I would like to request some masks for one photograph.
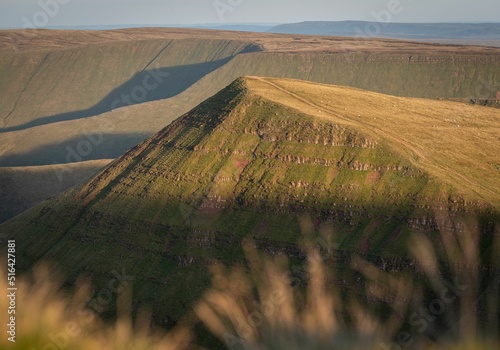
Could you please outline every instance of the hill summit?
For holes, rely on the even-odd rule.
[[[134,298],[144,304],[151,304],[160,322],[175,322],[201,294],[209,282],[207,265],[219,261],[229,264],[242,262],[241,241],[249,237],[269,253],[284,251],[300,260],[301,256],[299,245],[306,238],[301,230],[300,217],[306,215],[313,218],[315,239],[325,248],[348,254],[354,253],[389,259],[405,259],[409,239],[416,234],[433,234],[441,229],[435,218],[439,211],[455,217],[479,216],[483,233],[491,232],[498,219],[500,184],[496,180],[499,167],[497,159],[500,110],[451,102],[394,97],[355,89],[294,80],[248,77],[239,79],[118,159],[87,183],[45,202],[0,226],[0,233],[18,239],[19,268],[27,271],[36,261],[55,261],[70,282],[82,274],[90,274],[97,285],[107,283],[111,271],[125,271],[134,277]]]

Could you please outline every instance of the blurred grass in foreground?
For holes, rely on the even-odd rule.
[[[150,329],[148,315],[139,316],[134,325],[130,317],[130,289],[124,291],[118,298],[118,309],[119,317],[113,325],[104,322],[99,318],[99,314],[87,307],[89,301],[92,294],[88,284],[82,283],[76,288],[77,292],[73,295],[63,292],[61,284],[54,281],[54,276],[45,265],[34,269],[32,278],[19,278],[16,282],[17,291],[16,306],[16,343],[7,340],[8,335],[3,331],[0,340],[0,349],[53,350],[60,350],[64,349],[73,350],[114,349],[118,350],[155,349],[179,349],[185,347],[191,340],[188,329],[175,330],[167,334],[163,331],[157,331]],[[9,321],[7,311],[6,298],[2,298],[0,320],[4,331]],[[7,279],[3,271],[0,274],[0,290],[7,291]]]
[[[499,338],[500,280],[497,272],[500,258],[500,239],[497,225],[487,250],[481,250],[481,237],[476,223],[463,221],[458,225],[446,215],[436,215],[437,222],[446,256],[437,256],[434,248],[425,236],[417,236],[410,249],[419,267],[414,271],[387,272],[362,258],[354,257],[349,268],[363,277],[362,287],[347,296],[334,281],[337,272],[319,250],[312,246],[307,246],[307,265],[302,276],[303,284],[298,286],[292,282],[287,256],[278,255],[272,258],[257,251],[251,241],[244,244],[248,267],[227,268],[220,264],[212,266],[213,279],[212,286],[194,307],[193,314],[187,315],[188,320],[169,332],[152,328],[148,314],[139,312],[135,320],[131,319],[131,288],[124,289],[117,299],[117,320],[112,324],[103,322],[95,312],[86,307],[92,294],[89,285],[81,281],[77,282],[76,294],[68,294],[49,272],[47,267],[36,267],[31,275],[17,279],[16,318],[16,343],[10,343],[4,330],[0,339],[0,349],[52,350],[65,349],[79,350],[102,349],[198,349],[194,329],[200,322],[229,349],[255,350],[276,349],[451,349],[464,350],[500,348]],[[5,330],[8,323],[7,298],[1,298],[0,322]],[[7,278],[2,270],[0,274],[0,289],[7,291]],[[466,228],[457,231],[458,226]]]

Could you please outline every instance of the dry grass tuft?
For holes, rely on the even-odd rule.
[[[353,258],[351,262],[352,273],[364,277],[357,291],[347,293],[333,282],[340,271],[315,248],[307,246],[307,266],[299,284],[289,271],[288,257],[281,255],[271,258],[259,252],[251,242],[245,242],[244,247],[248,267],[227,268],[220,264],[212,266],[212,286],[194,308],[194,313],[207,329],[230,349],[415,349],[498,349],[500,300],[499,295],[500,280],[498,274],[485,271],[485,266],[492,267],[499,266],[500,236],[497,227],[487,251],[481,250],[481,237],[477,223],[453,219],[446,215],[436,215],[445,253],[439,253],[427,238],[419,235],[412,244],[412,251],[419,265],[416,271],[387,272],[362,258]],[[0,338],[0,349],[73,349],[77,350],[98,349],[177,349],[196,348],[192,326],[180,326],[168,333],[152,330],[147,316],[138,316],[134,323],[131,319],[130,289],[125,289],[117,298],[118,319],[114,324],[105,323],[87,307],[90,291],[88,284],[78,281],[75,295],[64,292],[59,281],[52,278],[47,267],[35,268],[31,277],[24,276],[17,281],[17,342],[13,345],[4,337]],[[7,290],[6,277],[2,272],[0,276],[0,288]],[[8,315],[3,311],[0,315],[0,323],[8,324]]]
[[[195,312],[204,324],[231,349],[327,349],[333,344],[341,348],[361,349],[370,348],[375,338],[384,338],[376,331],[382,327],[377,321],[360,314],[354,327],[348,325],[349,321],[344,314],[343,304],[338,290],[330,287],[328,282],[331,278],[326,270],[319,252],[313,248],[309,250],[307,267],[308,281],[306,289],[301,290],[292,286],[285,257],[281,256],[274,261],[260,254],[251,244],[247,243],[245,249],[247,260],[250,266],[248,274],[241,268],[228,270],[218,265],[213,268],[213,286],[195,308]]]
[[[119,296],[118,302],[121,306],[122,313],[113,325],[103,322],[95,312],[87,307],[91,290],[87,284],[81,282],[75,294],[65,293],[61,288],[61,283],[53,279],[53,273],[49,274],[49,270],[45,265],[34,269],[32,278],[23,277],[16,281],[16,343],[9,342],[4,334],[0,339],[0,349],[27,349],[54,350],[69,349],[73,350],[108,349],[125,350],[154,349],[184,349],[190,347],[192,338],[190,330],[183,328],[176,329],[169,333],[150,329],[148,320],[141,320],[134,325],[129,315],[123,312],[129,312],[130,291],[126,291]],[[1,306],[0,323],[4,325],[8,324],[10,315],[4,312],[8,308]],[[0,290],[7,290],[7,279],[3,271],[0,271]],[[2,298],[3,304],[6,298]]]

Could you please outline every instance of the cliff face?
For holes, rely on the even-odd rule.
[[[402,99],[355,90],[302,82],[255,78],[238,80],[161,131],[129,151],[86,184],[44,203],[0,226],[0,233],[17,239],[20,270],[26,270],[36,262],[55,261],[69,282],[81,274],[91,274],[97,286],[105,283],[110,271],[124,269],[136,278],[134,294],[137,302],[153,306],[158,319],[177,320],[208,284],[208,265],[217,261],[232,264],[242,261],[241,241],[249,237],[269,253],[285,252],[296,259],[301,259],[300,243],[307,238],[325,250],[337,252],[338,261],[346,263],[352,253],[378,257],[380,264],[389,264],[393,269],[412,265],[407,260],[407,247],[412,235],[426,235],[437,242],[442,228],[438,219],[442,213],[457,219],[480,219],[481,233],[489,235],[498,219],[498,193],[491,196],[481,188],[487,181],[488,154],[481,157],[480,173],[475,179],[457,180],[470,171],[465,154],[475,159],[479,151],[472,146],[448,154],[447,172],[434,167],[431,146],[424,139],[411,141],[407,129],[397,129],[397,116],[404,115],[408,122],[420,127],[418,134],[424,135],[443,120],[456,115],[456,103]],[[453,127],[438,132],[450,147],[462,134]],[[484,107],[475,114],[474,125],[489,125],[489,109]],[[303,216],[312,217],[314,224],[311,235],[305,235],[300,223]],[[344,105],[356,100],[362,106],[346,113]],[[459,157],[460,165],[452,165],[453,157]],[[468,113],[476,107],[464,106]],[[419,103],[425,103],[429,110],[424,110]],[[376,118],[378,127],[370,126]],[[483,142],[493,142],[489,135]]]

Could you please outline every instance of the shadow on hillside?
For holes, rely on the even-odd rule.
[[[104,166],[103,162],[89,164],[85,163],[70,164],[65,167],[37,167],[33,169],[18,171],[13,172],[4,168],[0,168],[0,224],[12,218],[48,198],[55,196],[84,181],[91,178],[94,175]]]
[[[38,126],[65,121],[81,119],[101,114],[122,107],[158,100],[171,98],[181,93],[187,89],[205,76],[221,67],[230,61],[235,56],[231,56],[226,58],[214,61],[182,66],[160,68],[147,70],[137,73],[127,82],[116,88],[97,104],[88,109],[70,112],[49,116],[39,118],[21,125],[13,126],[0,129],[0,133],[23,130]]]
[[[90,139],[85,135],[67,140],[61,143],[53,143],[22,154],[15,154],[5,157],[0,157],[0,167],[34,166],[71,163],[92,160],[116,158],[120,156],[127,150],[133,147],[151,135],[148,134],[138,133],[136,134],[102,134],[101,137],[94,135],[95,139]]]
[[[59,231],[47,230],[33,235],[32,230],[21,233],[19,237],[18,255],[22,258],[19,268],[22,273],[29,272],[33,261],[56,261],[51,275],[58,271],[69,286],[74,286],[81,275],[93,282],[94,299],[109,295],[104,306],[94,309],[97,315],[107,320],[113,320],[117,311],[115,298],[120,293],[110,293],[112,283],[127,281],[131,287],[135,316],[141,308],[150,310],[156,326],[172,329],[202,296],[210,284],[210,273],[207,267],[215,262],[231,266],[244,264],[244,256],[241,246],[242,234],[254,242],[258,250],[273,256],[286,255],[294,265],[305,261],[306,255],[299,242],[308,237],[316,248],[329,255],[329,268],[335,267],[335,277],[346,294],[356,290],[365,290],[358,274],[349,271],[354,256],[361,255],[368,261],[384,271],[398,272],[402,271],[413,272],[417,261],[406,256],[407,252],[401,249],[400,256],[385,256],[360,253],[350,241],[349,248],[335,244],[334,233],[350,226],[349,209],[336,211],[321,219],[322,213],[303,211],[290,207],[286,214],[277,212],[278,203],[268,202],[267,207],[255,208],[235,206],[229,209],[214,208],[218,213],[180,203],[174,200],[168,201],[162,212],[170,218],[168,223],[155,223],[135,217],[127,217],[117,209],[114,213],[101,210],[102,206],[84,208],[76,201],[63,212],[50,206],[32,218],[33,222],[59,227]],[[349,241],[356,235],[357,246],[363,243],[363,232],[370,226],[377,228],[376,239],[388,244],[392,244],[382,232],[378,232],[379,224],[385,220],[396,226],[405,227],[408,218],[388,217],[382,205],[372,213],[362,212],[359,217],[372,217],[365,223],[358,224],[358,228],[345,235]],[[294,266],[291,279],[293,289],[305,287],[303,279],[306,275]],[[300,218],[305,216],[312,218],[308,233],[303,233],[299,224]],[[483,224],[481,240],[489,240],[492,235],[492,224]],[[144,215],[146,209],[158,202],[152,199],[150,203],[136,207],[136,214]],[[110,207],[113,196],[100,198]],[[224,230],[217,221],[217,216],[224,219]],[[198,195],[193,195],[192,200],[197,201],[201,199]],[[134,207],[136,203],[134,196],[129,196]],[[487,251],[493,244],[482,244]],[[277,237],[287,237],[283,241]]]

